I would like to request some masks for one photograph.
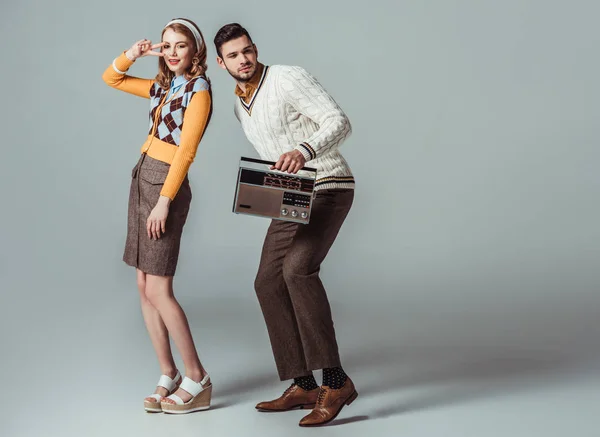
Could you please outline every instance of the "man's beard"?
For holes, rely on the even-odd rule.
[[[228,73],[236,80],[243,83],[250,81],[254,75],[256,71],[256,67],[255,65],[250,67],[253,69],[248,73],[244,73],[248,76],[247,77],[243,77],[237,72],[235,72],[227,68]]]

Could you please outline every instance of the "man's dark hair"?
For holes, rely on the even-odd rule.
[[[252,44],[252,40],[247,30],[237,23],[232,23],[224,26],[218,31],[214,39],[215,48],[219,57],[222,57],[221,49],[224,44],[229,41],[245,36],[246,35]]]

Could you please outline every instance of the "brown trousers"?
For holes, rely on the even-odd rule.
[[[313,370],[341,366],[329,302],[323,285],[319,277],[320,266],[332,245],[352,205],[354,194],[353,189],[324,189],[317,192],[312,208],[310,222],[306,225],[276,220],[272,221],[265,238],[259,267],[255,282],[255,289],[265,320],[280,380],[284,380],[307,375]]]

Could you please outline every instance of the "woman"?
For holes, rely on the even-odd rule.
[[[207,50],[201,31],[192,21],[185,19],[174,19],[165,26],[162,33],[162,42],[154,45],[148,39],[140,40],[114,60],[104,73],[103,79],[110,87],[150,99],[150,124],[148,136],[141,149],[142,154],[132,173],[128,213],[128,229],[123,260],[136,269],[143,317],[159,361],[162,374],[155,393],[144,400],[145,410],[149,412],[184,413],[209,409],[212,387],[208,374],[200,362],[191,334],[186,316],[173,294],[173,279],[177,263],[181,237],[192,197],[187,174],[212,113],[212,102],[210,85],[205,75]],[[137,59],[148,56],[158,57],[159,71],[155,79],[142,79],[130,76],[125,73]],[[182,357],[185,367],[185,376],[183,380],[174,362],[169,343],[170,334]]]

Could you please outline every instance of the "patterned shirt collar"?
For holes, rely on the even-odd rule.
[[[262,63],[258,62],[256,71],[252,78],[247,82],[245,87],[246,91],[242,91],[238,84],[237,86],[236,84],[235,93],[239,98],[240,97],[247,103],[250,101],[254,93],[257,89],[260,83],[263,72],[265,67]]]
[[[169,97],[180,90],[180,89],[187,81],[184,75],[179,75],[181,76],[175,76],[171,81],[168,96]]]

